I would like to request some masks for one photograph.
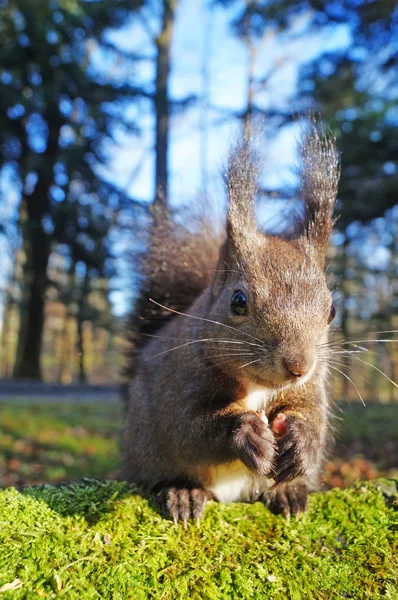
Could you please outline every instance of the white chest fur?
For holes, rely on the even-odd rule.
[[[263,387],[253,383],[247,383],[246,388],[247,392],[246,401],[246,406],[247,410],[258,411],[263,410],[267,407],[268,402],[274,398],[276,394],[275,390]]]
[[[211,469],[212,484],[206,486],[214,495],[217,500],[224,503],[235,502],[252,502],[258,499],[262,491],[271,486],[274,482],[273,480],[265,477],[256,475],[248,470],[240,460],[215,467]]]
[[[247,469],[240,460],[211,468],[210,476],[211,484],[207,486],[218,500],[225,503],[232,502],[251,502],[256,500],[262,491],[273,484],[273,480],[265,477],[256,475]],[[255,411],[265,410],[269,401],[275,396],[275,391],[257,385],[249,382],[246,387],[247,391],[246,402],[246,410]]]

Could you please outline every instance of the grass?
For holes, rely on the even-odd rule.
[[[14,400],[0,403],[0,487],[28,485],[78,479],[82,477],[116,478],[119,460],[119,436],[121,424],[121,411],[118,404],[102,402],[38,402]],[[358,479],[367,480],[379,477],[398,477],[398,405],[369,404],[366,408],[358,404],[340,404],[336,410],[336,426],[338,431],[335,449],[325,468],[324,481],[326,488],[336,487],[348,487]]]
[[[53,402],[37,403],[17,401],[0,403],[0,486],[4,487],[12,485],[17,486],[76,479],[87,476],[93,477],[114,478],[118,467],[119,455],[119,437],[121,414],[119,405],[113,403]]]
[[[191,523],[186,531],[161,518],[148,501],[122,483],[108,481],[87,483],[65,488],[46,487],[27,490],[23,494],[11,488],[0,493],[0,591],[3,598],[21,599],[62,597],[70,599],[100,598],[113,599],[212,600],[225,598],[286,600],[346,598],[396,599],[398,595],[397,581],[398,569],[398,513],[393,504],[398,482],[381,482],[379,487],[364,482],[349,490],[334,490],[312,496],[307,517],[288,522],[271,514],[260,504],[208,505],[200,530]]]
[[[337,418],[335,423],[336,433],[335,446],[330,458],[325,467],[324,480],[327,487],[350,487],[357,479],[368,480],[383,477],[391,478],[398,477],[398,404],[391,404],[369,403],[364,407],[358,402],[351,405],[341,402],[336,405],[334,413]]]

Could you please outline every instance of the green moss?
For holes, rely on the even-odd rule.
[[[158,514],[151,504],[123,483],[88,481],[63,488],[47,486],[29,489],[22,494],[11,488],[0,493],[0,587],[19,579],[23,585],[17,590],[1,594],[5,598],[35,598],[41,597],[139,599],[153,598],[165,600],[186,599],[202,600],[224,598],[321,599],[342,598],[397,599],[398,595],[396,584],[398,573],[398,542],[397,482],[379,482],[375,485],[362,483],[349,490],[335,490],[312,496],[307,516],[287,523],[283,518],[272,515],[259,503],[253,505],[209,503],[199,531],[192,523],[187,530],[176,528]]]

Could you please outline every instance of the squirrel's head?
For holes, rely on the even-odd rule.
[[[244,379],[275,389],[307,381],[318,364],[324,361],[328,327],[335,314],[324,271],[325,255],[333,223],[332,216],[339,176],[339,160],[333,141],[318,133],[314,124],[301,147],[301,196],[304,202],[304,217],[298,225],[294,234],[288,237],[268,235],[257,231],[254,210],[258,165],[249,140],[245,138],[234,147],[229,159],[227,185],[229,200],[226,240],[222,248],[212,288],[212,301],[208,318],[228,327],[206,323],[206,336],[226,341],[205,345],[207,357],[222,370],[240,379]]]

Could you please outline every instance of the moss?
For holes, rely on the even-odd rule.
[[[235,504],[231,505],[209,503],[199,531],[193,523],[185,530],[181,527],[176,528],[156,512],[150,502],[123,483],[108,481],[86,481],[60,488],[49,486],[28,489],[21,493],[11,488],[0,493],[0,586],[20,580],[20,588],[0,595],[5,598],[34,598],[42,597],[136,599],[153,598],[167,600],[179,598],[201,600],[224,598],[320,599],[341,598],[386,598],[392,600],[397,598],[398,552],[397,481],[381,481],[375,485],[362,483],[349,490],[335,490],[312,496],[307,516],[288,522],[271,514],[259,503],[252,505]]]

